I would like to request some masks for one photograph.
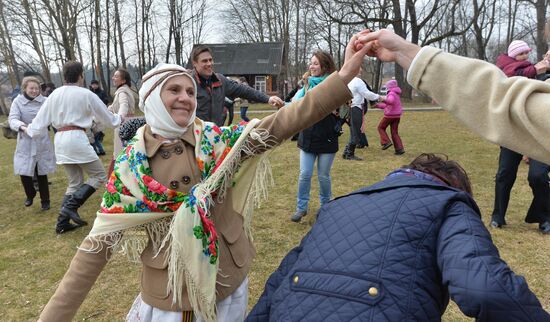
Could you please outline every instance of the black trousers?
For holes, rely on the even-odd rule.
[[[522,159],[522,155],[504,147],[500,147],[499,166],[496,176],[495,183],[495,199],[492,219],[501,224],[505,224],[505,215],[509,202],[510,196],[510,192],[516,179],[518,167]],[[533,198],[525,219],[526,223],[543,223],[550,220],[550,192],[549,179],[550,165],[538,161],[531,158],[529,164],[528,181],[533,194]]]
[[[38,175],[37,166],[35,168],[35,175],[37,179],[40,193],[40,197],[42,201],[49,201],[49,191],[48,180],[47,175]],[[36,190],[33,183],[33,176],[27,176],[21,175],[20,177],[27,199],[33,199],[36,195]]]
[[[361,138],[366,134],[361,133],[361,129],[363,121],[363,112],[360,108],[356,107],[350,107],[350,135],[349,144],[354,145],[365,145],[366,138]]]

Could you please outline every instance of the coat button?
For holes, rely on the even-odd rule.
[[[170,182],[170,188],[173,189],[177,189],[179,185],[179,182],[175,180],[171,181]]]
[[[170,151],[164,150],[161,151],[161,156],[163,159],[167,159],[170,158],[171,154]]]
[[[189,176],[183,176],[182,180],[184,184],[189,184],[191,180]]]
[[[183,147],[181,146],[176,146],[175,148],[175,152],[178,156],[179,155],[183,153]]]
[[[378,294],[378,289],[375,287],[370,287],[368,291],[369,295],[373,297],[376,297]]]
[[[294,276],[293,281],[294,284],[298,284],[299,280],[299,278],[296,274],[296,276]]]

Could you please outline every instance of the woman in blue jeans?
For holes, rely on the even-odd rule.
[[[320,201],[321,205],[327,203],[331,198],[331,183],[330,172],[335,155],[338,150],[338,134],[335,128],[337,121],[336,115],[331,114],[309,128],[308,128],[299,133],[298,146],[300,149],[300,174],[298,186],[297,203],[296,211],[291,217],[291,221],[298,222],[307,214],[308,204],[310,197],[311,179],[316,159],[317,161],[317,173],[319,184]],[[331,55],[324,51],[318,50],[313,55],[310,62],[309,71],[310,75],[305,86],[300,90],[296,94],[292,100],[295,101],[300,99],[304,96],[306,92],[320,83],[333,72],[336,70],[335,64]]]

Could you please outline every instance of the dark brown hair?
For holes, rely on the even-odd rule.
[[[82,63],[75,61],[69,61],[63,65],[63,75],[65,82],[70,83],[77,83],[79,78],[79,77],[83,75],[83,67]]]
[[[117,71],[118,72],[121,74],[122,79],[126,80],[125,81],[125,85],[131,87],[131,78],[130,74],[126,69],[122,68],[118,68]]]
[[[193,49],[191,57],[193,62],[197,62],[198,61],[198,57],[201,53],[206,52],[210,53],[210,55],[214,55],[212,54],[212,50],[209,47],[201,45],[200,45],[198,46],[197,46]]]
[[[472,195],[472,190],[469,178],[465,170],[456,161],[450,160],[449,161],[446,155],[436,155],[432,153],[423,153],[417,157],[409,164],[402,167],[416,170],[433,175],[444,182],[448,185],[466,192]]]
[[[323,75],[332,73],[336,70],[336,66],[334,62],[333,58],[330,54],[325,51],[321,50],[316,50],[313,54],[312,56],[315,56],[319,61],[321,68],[322,73]]]

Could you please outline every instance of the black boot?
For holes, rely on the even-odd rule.
[[[44,210],[49,210],[50,208],[50,199],[48,181],[47,175],[39,175],[41,176],[37,176],[37,178],[39,189],[40,196],[41,200],[41,209]]]
[[[37,193],[34,187],[32,178],[31,176],[27,176],[21,175],[20,177],[26,195],[26,199],[24,203],[24,204],[27,208],[33,204],[33,200]]]
[[[75,225],[71,223],[70,222],[70,217],[64,213],[60,212],[58,217],[56,226],[55,230],[57,234],[62,234],[80,227],[79,225]],[[65,195],[63,199],[61,208],[63,209],[65,205],[65,204],[71,197],[71,195]]]
[[[350,154],[349,148],[350,144],[348,143],[345,147],[342,155],[343,159],[348,159]]]
[[[344,151],[343,158],[347,160],[349,160],[362,161],[363,159],[356,156],[355,155],[355,151],[356,145],[354,144],[348,143]]]
[[[97,190],[90,185],[84,184],[67,200],[60,212],[70,217],[73,221],[79,225],[87,225],[87,222],[82,219],[79,215],[77,211],[79,207],[83,205],[88,198]]]

